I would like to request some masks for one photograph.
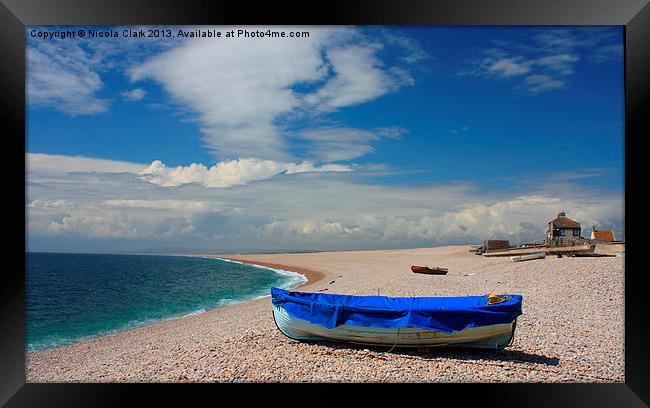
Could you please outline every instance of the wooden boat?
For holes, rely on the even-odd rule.
[[[290,292],[273,287],[272,296],[274,321],[279,330],[291,339],[303,341],[329,340],[356,344],[395,347],[431,347],[452,346],[491,349],[501,349],[511,344],[514,338],[517,317],[521,314],[521,295],[496,295],[438,298],[392,298],[380,296],[357,296],[316,293]]]
[[[435,267],[422,266],[412,265],[411,268],[412,272],[417,273],[426,274],[443,275],[447,274],[448,270],[447,268]]]
[[[545,252],[535,252],[537,253],[533,253],[522,255],[512,256],[511,259],[514,262],[518,262],[531,260],[538,259],[543,259],[547,256]]]

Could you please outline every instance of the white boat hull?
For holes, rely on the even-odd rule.
[[[385,328],[354,326],[345,324],[329,329],[289,315],[282,306],[273,305],[274,318],[277,326],[281,332],[292,339],[305,341],[328,340],[345,342],[366,345],[379,345],[395,347],[432,347],[451,346],[496,349],[502,348],[510,344],[514,335],[515,323],[499,324],[487,326],[467,328],[452,334],[413,327]]]
[[[535,253],[523,255],[512,256],[511,259],[514,262],[518,262],[537,259],[544,259],[546,255],[544,252],[538,252],[540,253]]]

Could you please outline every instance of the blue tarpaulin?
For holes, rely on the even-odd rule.
[[[382,296],[359,296],[317,293],[292,292],[277,288],[272,288],[272,304],[282,307],[293,317],[305,320],[331,329],[343,324],[368,327],[396,328],[409,326],[448,333],[452,333],[466,328],[513,322],[522,312],[522,295],[507,295],[511,298],[501,303],[488,304],[488,296],[444,297],[422,297],[394,298]]]

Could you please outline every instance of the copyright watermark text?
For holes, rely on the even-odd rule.
[[[309,38],[311,34],[307,31],[283,30],[238,29],[222,30],[210,28],[202,28],[158,29],[154,28],[140,29],[104,29],[77,28],[73,29],[49,30],[30,29],[29,33],[30,37],[47,40],[73,38],[188,38]]]

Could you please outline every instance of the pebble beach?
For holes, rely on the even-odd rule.
[[[501,351],[444,348],[410,349],[359,346],[330,342],[304,343],[287,338],[274,325],[270,296],[197,314],[153,324],[79,342],[68,346],[26,354],[26,382],[553,382],[624,383],[624,257],[580,258],[548,256],[544,259],[513,263],[508,256],[489,258],[472,254],[466,245],[415,249],[282,254],[222,255],[217,257],[269,266],[304,274],[310,281],[296,289],[303,291],[360,295],[413,296],[461,296],[494,293],[514,293],[523,295],[523,314],[518,318],[514,344]],[[412,264],[448,267],[448,275],[424,275],[411,273]]]

